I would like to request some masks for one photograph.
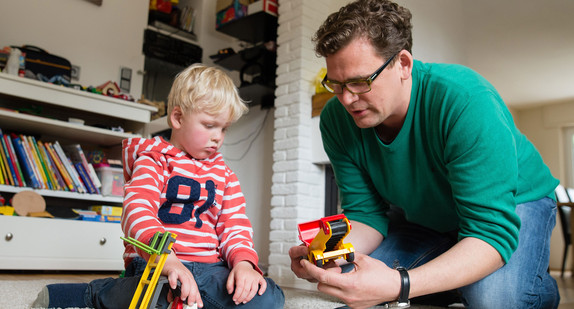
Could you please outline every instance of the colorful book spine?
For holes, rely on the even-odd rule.
[[[7,149],[4,140],[3,135],[4,134],[0,135],[0,155],[1,155],[4,162],[5,168],[7,172],[8,180],[8,185],[17,186],[17,182],[14,177],[15,176],[13,167],[7,151]]]
[[[82,181],[87,189],[88,193],[92,194],[96,194],[97,192],[91,181],[89,176],[82,163],[78,162],[74,164],[74,165]]]
[[[32,149],[28,140],[27,136],[21,135],[20,136],[21,140],[27,155],[27,157],[37,179],[40,185],[40,188],[45,189],[46,189],[46,187],[42,177],[41,174],[40,168],[33,155]]]
[[[18,180],[18,186],[23,187],[27,186],[24,176],[14,149],[11,138],[10,139],[9,135],[5,134],[4,138],[9,156],[13,166],[14,166],[14,170],[16,175],[16,179]]]
[[[15,150],[20,162],[24,172],[25,177],[29,185],[33,188],[37,189],[41,188],[38,179],[37,179],[29,160],[27,157],[21,138],[17,136],[13,136],[12,138]]]
[[[82,193],[86,193],[87,191],[85,187],[82,183],[78,174],[77,173],[70,160],[65,154],[61,146],[57,140],[53,145],[56,152],[60,158],[61,161],[63,162],[66,169],[70,175],[76,187],[78,192]]]
[[[7,185],[11,185],[10,174],[10,173],[7,160],[6,161],[5,155],[3,149],[2,143],[0,141],[0,166],[1,172],[3,175],[3,184]]]
[[[42,178],[45,184],[47,189],[54,190],[54,186],[51,179],[50,180],[49,172],[46,166],[41,157],[41,155],[38,148],[37,149],[37,144],[36,139],[32,136],[28,136],[28,138],[30,142],[30,146],[32,150],[32,152],[39,167],[41,172]]]
[[[54,185],[54,189],[60,191],[65,190],[66,186],[54,162],[53,162],[48,154],[43,142],[37,141],[37,146],[43,161],[44,161],[46,166],[47,166],[48,174]]]
[[[53,147],[52,143],[50,143],[46,142],[45,145],[46,149],[56,166],[65,183],[66,190],[72,191],[76,191],[76,189],[70,175],[64,166],[63,163],[60,158],[56,153]]]
[[[82,164],[83,168],[87,172],[88,178],[84,181],[84,185],[95,188],[95,193],[99,194],[100,192],[101,183],[98,178],[93,167],[90,170],[90,165],[88,161],[80,144],[72,144],[70,145],[63,146],[64,151],[68,156],[71,160],[74,165],[78,163]]]

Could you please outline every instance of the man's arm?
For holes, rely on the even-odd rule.
[[[380,244],[383,240],[383,235],[373,228],[367,225],[357,221],[350,220],[351,226],[351,231],[347,237],[345,238],[345,242],[352,244],[356,251],[367,255],[373,252]]]
[[[319,282],[317,290],[341,299],[351,308],[368,308],[377,304],[398,299],[401,284],[399,272],[390,268],[380,261],[358,253],[355,260],[355,269],[347,273],[340,273],[340,268],[321,269],[306,260],[299,260],[301,271],[307,275],[310,281]],[[503,261],[499,253],[491,246],[485,242],[476,238],[465,238],[442,255],[422,266],[409,270],[410,284],[409,298],[445,291],[464,286],[477,281],[495,271],[503,265]]]

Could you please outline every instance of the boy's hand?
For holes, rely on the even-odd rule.
[[[265,291],[267,286],[267,282],[260,273],[256,271],[251,263],[246,261],[240,261],[231,270],[230,274],[227,281],[227,290],[229,294],[233,293],[233,300],[236,305],[243,303],[244,304],[250,301],[254,297],[257,292],[261,296]]]
[[[178,280],[181,282],[180,290],[181,292],[180,297],[183,302],[191,305],[196,304],[199,308],[203,308],[203,304],[197,285],[191,272],[182,264],[173,251],[172,251],[167,258],[161,273],[168,277],[168,281],[171,289],[176,289]]]

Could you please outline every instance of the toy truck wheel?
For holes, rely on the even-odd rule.
[[[315,261],[316,266],[322,268],[324,264],[324,261],[321,259]]]
[[[347,253],[346,258],[345,256],[347,262],[352,263],[354,260],[354,252],[352,252],[348,254]]]

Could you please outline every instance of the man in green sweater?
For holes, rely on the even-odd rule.
[[[326,58],[327,74],[323,82],[326,89],[335,94],[322,111],[320,126],[325,150],[334,169],[344,212],[354,226],[347,239],[357,250],[355,262],[342,271],[339,267],[319,268],[299,257],[307,255],[307,247],[299,246],[290,249],[293,271],[301,278],[319,282],[318,289],[341,299],[352,308],[365,308],[385,302],[405,307],[409,298],[457,290],[467,308],[557,308],[560,299],[555,281],[548,273],[550,235],[555,224],[556,208],[554,190],[558,183],[531,142],[516,128],[511,115],[500,96],[491,84],[471,69],[458,65],[421,63],[412,57],[411,15],[408,10],[387,0],[358,0],[331,14],[314,36],[317,53]]]

